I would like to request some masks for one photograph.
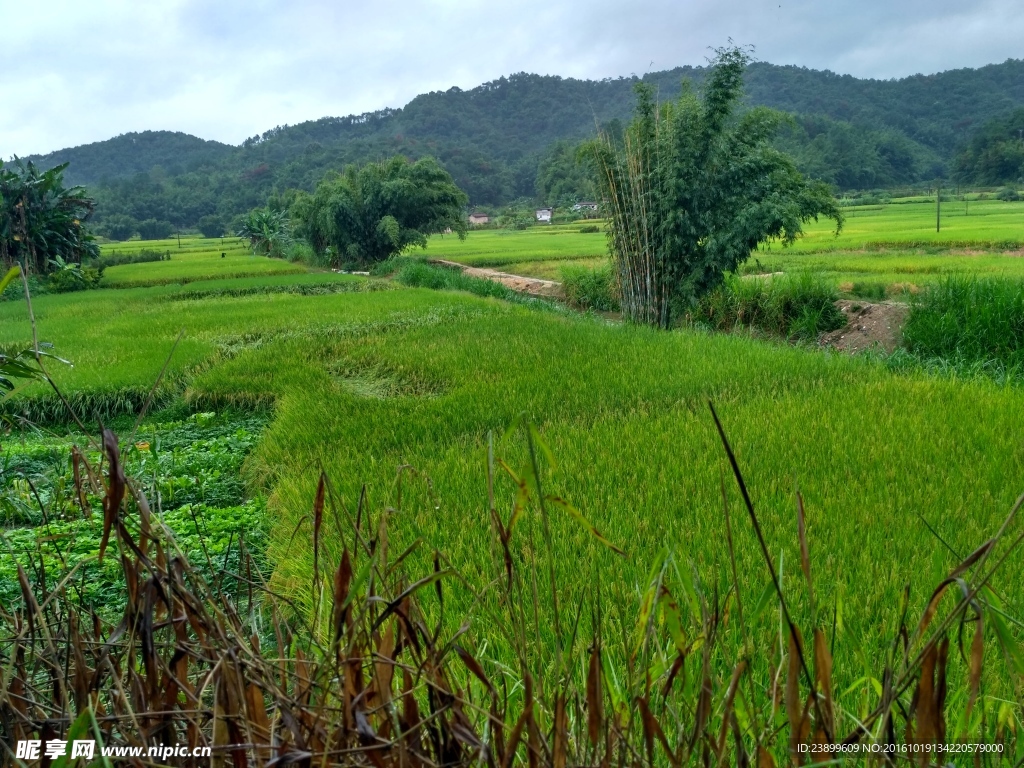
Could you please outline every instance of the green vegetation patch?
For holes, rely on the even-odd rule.
[[[945,278],[914,298],[903,333],[905,344],[910,352],[922,358],[940,358],[956,363],[993,363],[1013,375],[1024,375],[1024,285],[1023,281],[961,276]]]
[[[620,310],[620,305],[617,286],[612,265],[608,262],[592,268],[574,261],[561,267],[560,276],[565,298],[570,305],[578,309],[616,312]]]
[[[979,248],[999,250],[1012,250],[1024,247],[1024,206],[1014,202],[959,200],[942,204],[940,230],[936,232],[936,212],[934,198],[930,200],[898,205],[844,209],[845,220],[842,232],[837,236],[825,220],[805,227],[805,236],[792,246],[793,250],[802,252],[832,250],[912,248],[928,246],[943,248]]]
[[[239,539],[260,567],[265,567],[268,526],[263,498],[250,498],[240,476],[241,464],[256,442],[266,420],[262,417],[233,414],[198,413],[183,419],[150,421],[139,430],[134,443],[121,446],[126,472],[142,483],[142,490],[154,503],[154,515],[172,530],[177,545],[211,582],[223,572],[240,573]],[[100,468],[99,452],[89,449],[89,438],[79,433],[53,437],[29,436],[19,440],[5,440],[0,452],[0,598],[6,605],[22,599],[16,570],[18,562],[28,568],[34,554],[42,557],[46,573],[32,573],[34,582],[47,577],[47,590],[52,589],[55,576],[81,563],[72,590],[88,605],[103,605],[113,618],[123,605],[123,579],[116,552],[108,552],[102,564],[97,560],[103,528],[102,513],[83,514],[74,486],[71,447],[78,444],[92,468]],[[100,509],[102,489],[87,482],[86,501],[91,511]],[[125,438],[131,434],[130,424],[124,424]],[[233,578],[224,588],[238,588]]]
[[[758,276],[735,278],[703,297],[691,316],[691,322],[705,324],[715,330],[728,331],[744,327],[795,340],[814,341],[819,334],[843,327],[847,319],[835,305],[839,295],[833,285],[813,275],[805,273],[794,276],[764,277]]]

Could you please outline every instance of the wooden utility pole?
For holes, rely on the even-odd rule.
[[[939,183],[937,183],[936,188],[936,232],[940,232],[940,222],[941,200],[941,187]]]

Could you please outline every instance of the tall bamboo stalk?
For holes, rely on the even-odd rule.
[[[624,315],[633,322],[662,327],[667,326],[668,318],[664,273],[654,213],[656,190],[661,176],[658,134],[660,123],[656,111],[650,116],[652,121],[645,132],[642,125],[627,132],[621,151],[606,134],[600,136],[596,153],[600,188],[609,213],[611,250],[615,274],[619,284],[620,300]]]

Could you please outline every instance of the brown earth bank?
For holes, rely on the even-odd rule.
[[[871,303],[858,300],[841,300],[836,302],[836,306],[843,312],[847,319],[847,325],[840,329],[822,335],[819,339],[820,345],[852,354],[874,348],[890,353],[900,344],[903,326],[909,310],[907,305],[894,302]]]

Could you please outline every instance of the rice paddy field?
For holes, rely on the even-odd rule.
[[[730,563],[722,498],[733,510],[736,569],[747,610],[770,585],[756,540],[745,520],[707,404],[713,401],[738,458],[785,589],[802,620],[812,612],[799,566],[795,492],[805,502],[816,603],[831,614],[837,688],[860,697],[897,631],[904,588],[909,588],[911,615],[921,614],[933,586],[995,530],[1024,489],[1024,391],[989,381],[893,371],[878,361],[739,336],[685,330],[660,332],[544,307],[533,308],[459,293],[405,287],[380,279],[309,271],[300,265],[251,257],[238,247],[185,239],[154,246],[171,250],[172,260],[110,267],[102,290],[39,297],[33,303],[40,338],[74,366],[50,362],[52,375],[71,400],[97,412],[136,409],[170,356],[162,395],[192,409],[265,412],[269,422],[241,470],[252,492],[267,499],[272,577],[305,611],[314,611],[312,546],[294,532],[309,513],[322,470],[332,484],[338,520],[356,514],[361,494],[374,521],[389,508],[392,551],[421,543],[405,560],[413,575],[430,572],[435,551],[474,584],[487,585],[498,561],[488,512],[488,450],[519,472],[529,458],[521,431],[507,428],[525,417],[545,444],[540,463],[545,491],[567,500],[624,555],[604,546],[569,513],[551,513],[553,561],[563,605],[584,605],[599,589],[628,647],[657,563],[670,559],[705,585],[727,591]],[[841,281],[866,278],[897,282],[956,271],[1023,277],[1020,256],[991,244],[1024,241],[1024,205],[979,202],[960,223],[951,204],[940,240],[927,234],[927,204],[857,211],[838,240],[817,226],[794,248],[757,254],[760,261],[786,271],[815,270]],[[518,232],[485,231],[431,240],[426,255],[482,266],[597,262],[604,257],[605,237],[566,227]],[[0,302],[0,349],[10,352],[32,341],[24,300]],[[992,584],[1006,599],[1008,614],[1019,615],[1024,555],[1014,553]],[[499,516],[510,519],[517,483],[499,469],[493,491]],[[444,609],[448,617],[469,615],[481,596],[452,585]],[[1007,667],[993,650],[986,696],[998,697],[1011,683]],[[473,627],[481,656],[501,660],[502,640],[481,623]],[[344,538],[333,522],[323,539],[319,562],[337,563]],[[17,408],[45,401],[53,414],[52,397],[38,384],[16,395]],[[516,533],[531,551],[539,517],[529,511]],[[768,610],[756,619],[767,638],[778,632],[779,612]]]
[[[103,247],[103,255],[128,255],[144,250],[151,250],[166,254],[170,259],[163,261],[126,264],[109,267],[104,272],[103,287],[119,288],[174,284],[218,278],[235,278],[302,273],[306,271],[304,267],[284,261],[255,257],[238,238],[188,238],[183,240],[135,241]]]

